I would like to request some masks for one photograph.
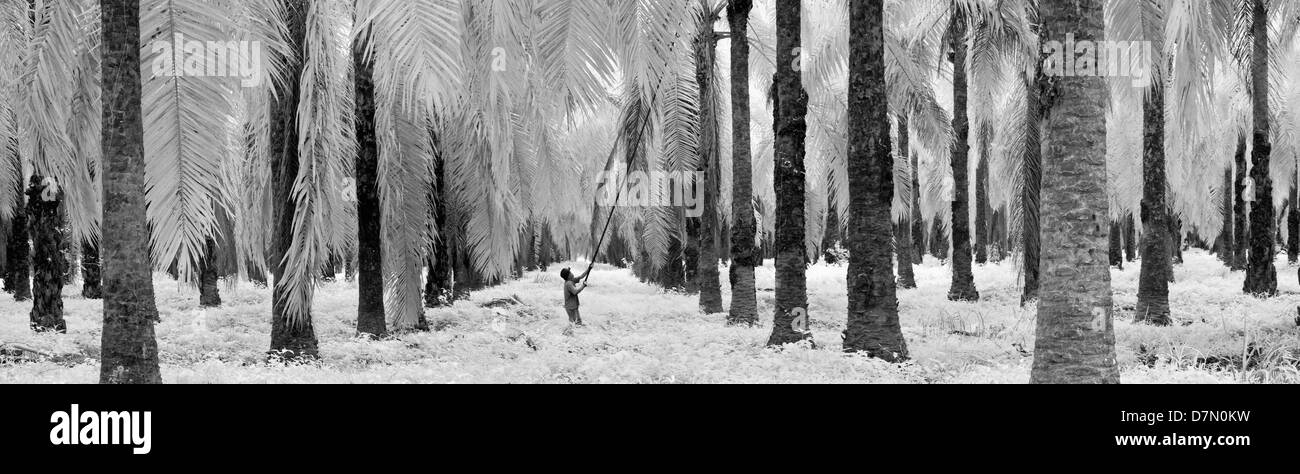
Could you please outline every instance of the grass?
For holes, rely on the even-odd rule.
[[[902,326],[913,360],[894,365],[839,351],[846,304],[844,266],[817,265],[808,271],[809,309],[815,345],[801,344],[776,350],[763,347],[770,330],[775,272],[770,264],[757,270],[760,326],[726,327],[724,314],[700,314],[695,296],[672,293],[639,282],[628,270],[598,265],[582,298],[585,327],[570,328],[564,315],[557,264],[549,273],[532,272],[513,282],[479,292],[450,308],[425,310],[435,330],[372,341],[354,337],[357,295],[355,283],[328,283],[319,287],[312,311],[323,357],[319,362],[299,365],[265,362],[269,341],[269,291],[243,283],[222,289],[222,308],[199,309],[197,291],[159,276],[155,283],[161,319],[157,329],[164,381],[171,383],[1027,383],[1032,358],[1035,308],[1019,306],[1019,274],[1011,261],[974,267],[981,302],[971,304],[946,301],[950,272],[931,257],[915,268],[919,289],[899,291]],[[1295,268],[1278,262],[1280,296],[1263,300],[1241,294],[1242,272],[1230,272],[1211,256],[1192,250],[1177,270],[1170,297],[1175,325],[1161,328],[1133,322],[1138,264],[1112,271],[1118,358],[1124,383],[1300,383],[1300,344],[1295,320],[1300,297]],[[26,327],[30,303],[15,303],[9,295],[0,295],[0,341],[25,344],[62,357],[51,360],[0,362],[0,383],[94,383],[98,378],[101,302],[81,299],[78,285],[64,288],[68,334],[34,334]],[[480,303],[516,295],[524,304],[488,308]]]

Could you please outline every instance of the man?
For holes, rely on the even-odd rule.
[[[586,279],[595,263],[588,266],[588,270],[579,276],[575,276],[568,267],[561,270],[560,274],[564,281],[564,293],[565,307],[570,323],[579,326],[583,325],[580,315],[578,294],[587,286],[582,280]]]

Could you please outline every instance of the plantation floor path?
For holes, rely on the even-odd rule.
[[[167,383],[485,383],[787,383],[1027,383],[1033,348],[1034,308],[1019,308],[1019,279],[1012,262],[975,266],[975,279],[983,300],[974,304],[946,301],[950,273],[929,256],[916,270],[919,289],[899,291],[902,327],[914,360],[899,366],[839,352],[845,305],[845,266],[818,265],[807,272],[814,347],[804,345],[775,350],[763,347],[770,330],[774,277],[771,262],[757,271],[760,327],[725,327],[723,314],[699,314],[696,296],[669,293],[639,281],[627,270],[598,264],[581,299],[585,327],[570,328],[563,312],[558,263],[547,273],[530,272],[517,281],[482,291],[452,307],[425,310],[434,330],[370,342],[354,337],[357,294],[355,282],[324,283],[317,291],[313,312],[323,360],[306,366],[264,363],[269,341],[269,291],[245,283],[222,288],[223,308],[199,309],[197,291],[159,276],[155,284],[162,322],[157,327],[163,377]],[[1212,256],[1191,250],[1177,270],[1170,297],[1176,325],[1162,328],[1132,324],[1139,265],[1135,262],[1112,272],[1116,311],[1117,347],[1123,383],[1207,382],[1300,382],[1296,320],[1300,294],[1295,268],[1278,261],[1280,297],[1254,299],[1240,294],[1242,272],[1230,273]],[[0,358],[0,382],[93,383],[98,380],[101,302],[81,299],[79,284],[64,288],[68,334],[32,334],[27,327],[29,305],[0,294],[0,342],[15,343],[60,355],[55,359],[20,360]],[[724,300],[730,301],[723,268]]]

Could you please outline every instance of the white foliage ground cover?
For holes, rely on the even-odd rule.
[[[845,267],[820,264],[808,270],[808,287],[815,348],[805,344],[777,350],[765,348],[773,307],[774,270],[770,261],[758,271],[760,327],[725,327],[723,314],[699,314],[696,296],[669,293],[638,281],[628,270],[598,265],[582,298],[585,327],[569,328],[563,309],[557,264],[547,273],[532,272],[517,281],[482,291],[450,308],[425,310],[436,330],[372,342],[354,337],[356,283],[327,283],[318,290],[313,312],[323,360],[312,364],[265,363],[269,341],[269,291],[246,284],[222,288],[223,308],[200,310],[196,290],[158,276],[155,285],[162,322],[157,327],[164,381],[170,383],[1027,383],[1032,358],[1035,310],[1020,307],[1018,273],[1012,261],[974,267],[981,302],[971,304],[946,301],[950,270],[929,256],[916,270],[919,289],[899,291],[902,326],[913,360],[899,366],[841,352],[840,335],[845,323]],[[1296,269],[1278,260],[1280,296],[1267,300],[1241,295],[1243,272],[1230,272],[1212,256],[1193,249],[1177,269],[1170,296],[1175,326],[1155,327],[1132,323],[1139,265],[1135,262],[1112,272],[1116,311],[1117,348],[1123,383],[1261,383],[1300,382],[1296,319],[1300,295]],[[88,362],[72,365],[49,361],[0,363],[0,383],[96,383],[102,303],[81,299],[78,284],[64,288],[68,334],[34,334],[27,328],[29,306],[0,293],[0,342],[23,343],[52,353],[85,355]],[[515,295],[526,304],[495,308],[479,306],[482,302]],[[730,296],[723,268],[724,298]]]

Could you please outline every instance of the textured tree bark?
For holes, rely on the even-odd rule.
[[[1116,222],[1110,223],[1109,260],[1109,264],[1122,270],[1123,268],[1122,241],[1120,228],[1120,224]]]
[[[357,207],[358,257],[358,312],[356,329],[358,333],[372,338],[384,336],[387,332],[383,297],[384,285],[382,246],[382,210],[380,202],[378,184],[378,149],[375,126],[375,112],[376,108],[373,78],[373,64],[365,56],[365,46],[359,42],[353,49],[355,100],[356,117],[355,124],[358,148],[355,163]]]
[[[1247,251],[1249,244],[1249,233],[1248,206],[1244,198],[1245,182],[1247,175],[1246,148],[1246,139],[1244,135],[1239,135],[1237,148],[1234,160],[1235,177],[1234,186],[1235,205],[1233,222],[1234,242],[1232,265],[1232,270],[1242,270],[1246,269]]]
[[[911,215],[911,231],[913,244],[915,252],[915,262],[919,264],[923,263],[923,257],[926,252],[926,244],[924,220],[920,208],[919,160],[917,154],[909,152],[911,163],[912,198]]]
[[[218,281],[218,271],[216,267],[216,256],[217,246],[215,241],[209,237],[206,241],[205,245],[206,249],[199,268],[200,278],[199,286],[200,290],[200,307],[217,307],[221,306],[221,299],[219,294]]]
[[[101,1],[101,80],[103,95],[101,142],[103,182],[102,259],[104,308],[101,340],[100,383],[109,384],[161,383],[154,326],[158,316],[155,303],[148,240],[140,237],[149,234],[146,222],[141,94],[140,31],[139,2]]]
[[[896,226],[899,232],[894,238],[892,243],[895,247],[894,252],[896,256],[898,272],[897,287],[905,289],[916,288],[915,275],[912,261],[915,257],[916,252],[911,248],[912,242],[911,232],[912,228],[912,223],[910,218]],[[897,148],[898,156],[891,156],[891,160],[896,159],[907,160],[909,155],[910,137],[908,129],[908,119],[905,114],[900,116],[898,129],[899,143]]]
[[[32,258],[32,296],[33,304],[30,314],[30,327],[37,332],[50,331],[66,333],[66,323],[63,316],[62,290],[64,279],[64,259],[61,252],[63,239],[61,215],[58,210],[64,196],[56,181],[53,189],[48,190],[43,176],[33,175],[26,191],[27,199],[26,212],[33,251]]]
[[[1106,112],[1109,93],[1105,78],[1096,76],[1053,77],[1042,95],[1047,105],[1043,165],[1041,282],[1031,383],[1118,383],[1109,268],[1105,257],[1107,242],[1106,229],[1108,208],[1106,162]],[[1103,0],[1054,0],[1042,3],[1043,38],[1055,38],[1071,31],[1080,42],[1104,40]]]
[[[1149,86],[1161,92],[1144,94],[1143,111],[1143,192],[1140,208],[1141,219],[1143,224],[1142,257],[1139,279],[1138,298],[1135,317],[1137,321],[1160,325],[1169,325],[1168,283],[1172,272],[1169,247],[1170,243],[1166,196],[1166,178],[1163,88],[1157,83]]]
[[[930,241],[928,247],[931,255],[938,259],[942,262],[948,258],[949,242],[947,235],[943,232],[942,223],[942,215],[937,214],[934,218],[930,234]]]
[[[424,294],[424,301],[425,307],[433,308],[450,305],[454,300],[453,289],[453,273],[451,247],[449,243],[450,231],[447,226],[447,212],[446,205],[444,160],[438,150],[435,165],[435,180],[434,189],[430,191],[434,201],[434,221],[440,235],[433,245]]]
[[[1038,297],[1040,261],[1040,206],[1042,174],[1042,154],[1040,133],[1042,110],[1040,99],[1040,86],[1045,81],[1040,64],[1035,70],[1032,80],[1027,75],[1024,79],[1027,93],[1024,156],[1022,168],[1024,183],[1021,194],[1022,212],[1022,236],[1024,284],[1021,299],[1021,305]]]
[[[800,324],[799,320],[807,317],[805,225],[805,159],[806,119],[808,96],[802,85],[799,51],[801,43],[801,2],[797,0],[776,0],[777,39],[774,106],[775,165],[774,178],[776,201],[775,244],[776,260],[775,312],[772,332],[767,345],[778,345],[799,341],[809,337]]]
[[[728,324],[754,325],[758,322],[756,296],[755,267],[761,264],[759,252],[755,245],[756,225],[754,216],[750,119],[748,17],[752,7],[752,0],[731,0],[727,12],[727,18],[732,36],[730,47],[732,127],[732,192],[731,264],[729,272],[732,296]]]
[[[24,188],[21,175],[18,182],[14,183],[17,188],[19,198],[14,209],[6,251],[6,258],[5,291],[11,293],[16,301],[26,301],[32,298],[31,283],[31,248],[29,243],[28,222],[25,199]],[[22,169],[20,164],[17,169]]]
[[[990,243],[990,233],[989,216],[991,209],[988,192],[989,176],[989,167],[988,156],[991,152],[991,144],[992,126],[985,122],[980,128],[978,140],[980,149],[980,154],[976,166],[976,197],[975,220],[975,263],[984,264],[988,262],[988,250]]]
[[[1300,256],[1300,210],[1297,209],[1297,205],[1300,205],[1300,198],[1297,185],[1293,183],[1290,189],[1290,194],[1289,198],[1290,204],[1287,216],[1287,247],[1288,263],[1295,264]]]
[[[1132,212],[1128,212],[1123,219],[1124,231],[1124,244],[1125,260],[1130,263],[1136,261],[1137,257],[1137,242],[1135,221]]]
[[[1272,182],[1269,172],[1271,150],[1269,112],[1269,68],[1268,19],[1265,0],[1253,0],[1252,19],[1253,51],[1251,66],[1253,117],[1253,139],[1251,176],[1254,182],[1255,199],[1250,211],[1250,248],[1247,264],[1247,273],[1243,287],[1245,294],[1271,297],[1277,294],[1276,270],[1273,261],[1275,253],[1273,225],[1274,221],[1274,210],[1272,204]]]
[[[979,294],[973,281],[970,233],[968,190],[969,125],[967,108],[967,74],[966,67],[967,45],[967,27],[964,13],[955,12],[949,28],[949,39],[952,52],[954,104],[952,122],[954,137],[951,148],[951,166],[955,188],[954,199],[951,204],[952,214],[951,232],[952,250],[952,280],[948,300],[973,302],[979,300]]]
[[[82,247],[81,271],[83,284],[82,295],[84,299],[102,299],[101,282],[101,274],[99,250],[99,245],[88,242],[83,242]]]
[[[289,252],[293,237],[293,223],[296,205],[292,193],[293,186],[299,172],[299,125],[297,112],[304,60],[295,59],[290,61],[286,77],[287,88],[272,98],[271,153],[273,220],[271,254],[273,285],[271,355],[285,360],[318,358],[318,343],[314,330],[310,308],[302,308],[301,313],[295,314],[289,311],[287,290],[283,280],[287,270],[284,256]],[[283,0],[287,29],[287,46],[298,55],[306,55],[305,35],[308,4],[302,0]]]
[[[851,212],[847,237],[849,247],[848,290],[848,318],[842,345],[847,352],[864,352],[870,356],[893,362],[906,360],[909,354],[901,331],[891,253],[892,242],[893,152],[890,143],[890,128],[885,87],[883,8],[883,0],[855,0],[850,6],[850,77],[848,110],[849,150],[847,163]],[[900,266],[910,268],[907,257],[900,251]]]
[[[827,207],[823,237],[821,244],[822,254],[822,259],[828,264],[834,264],[838,263],[838,255],[834,252],[836,244],[842,240],[840,237],[840,220],[837,208],[828,196],[827,203]]]
[[[703,182],[700,187],[703,192],[703,213],[699,218],[699,253],[697,262],[697,275],[700,292],[698,303],[701,311],[708,315],[725,312],[721,292],[718,248],[720,243],[718,197],[721,190],[718,141],[719,125],[716,116],[716,101],[713,96],[713,72],[716,59],[716,37],[713,29],[714,17],[702,22],[697,33],[695,47],[696,66],[695,75],[699,91],[701,138],[699,150],[699,166],[698,171]]]

